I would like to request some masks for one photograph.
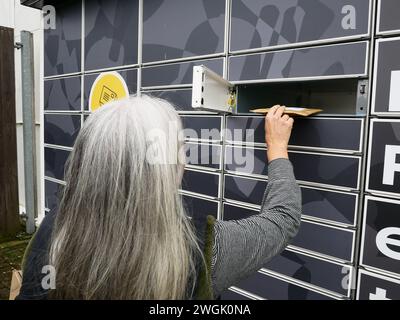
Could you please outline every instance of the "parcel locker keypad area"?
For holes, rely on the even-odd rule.
[[[222,295],[222,299],[340,299],[400,299],[400,58],[400,25],[398,17],[400,2],[396,0],[204,0],[116,0],[73,0],[54,2],[57,14],[56,29],[44,30],[44,182],[46,211],[56,210],[64,183],[64,167],[80,128],[91,111],[89,104],[91,89],[100,73],[114,71],[123,79],[130,94],[141,92],[164,98],[174,104],[180,113],[185,128],[187,165],[184,173],[181,193],[189,215],[196,218],[212,215],[225,220],[244,218],[258,213],[268,181],[268,172],[263,117],[249,112],[250,108],[272,103],[307,103],[309,107],[327,108],[320,115],[296,119],[290,143],[289,154],[302,194],[303,208],[302,225],[296,238],[286,249],[252,276],[234,285]],[[224,114],[192,108],[193,66],[203,65],[233,84],[237,90],[237,114]]]

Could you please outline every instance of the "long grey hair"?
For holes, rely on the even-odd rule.
[[[185,213],[181,198],[178,193],[183,172],[181,122],[173,106],[164,100],[143,95],[107,104],[96,111],[87,119],[76,140],[74,148],[68,160],[65,175],[66,185],[55,221],[50,252],[50,263],[56,269],[56,289],[49,294],[53,298],[82,299],[183,299],[190,295],[195,285],[195,254],[200,252],[192,226]]]

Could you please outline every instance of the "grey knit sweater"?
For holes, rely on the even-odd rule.
[[[291,161],[281,158],[270,162],[268,166],[268,185],[265,191],[261,207],[260,214],[243,219],[227,221],[216,221],[214,228],[214,240],[211,270],[211,277],[214,296],[218,296],[224,290],[255,272],[271,259],[285,248],[297,233],[300,225],[301,211],[301,192],[295,178]]]

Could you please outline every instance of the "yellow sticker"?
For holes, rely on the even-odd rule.
[[[93,84],[90,92],[89,101],[89,110],[94,111],[105,104],[109,102],[125,98],[129,96],[129,91],[125,81],[122,77],[118,72],[106,72],[100,74],[96,79]]]

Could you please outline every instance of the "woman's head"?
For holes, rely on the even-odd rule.
[[[143,95],[111,103],[94,112],[86,121],[78,136],[67,164],[65,175],[66,185],[55,223],[50,259],[57,272],[56,290],[52,293],[53,297],[66,298],[175,299],[184,298],[194,271],[193,252],[198,249],[190,223],[186,217],[178,191],[183,169],[182,136],[181,123],[178,115],[172,106],[164,100]]]

